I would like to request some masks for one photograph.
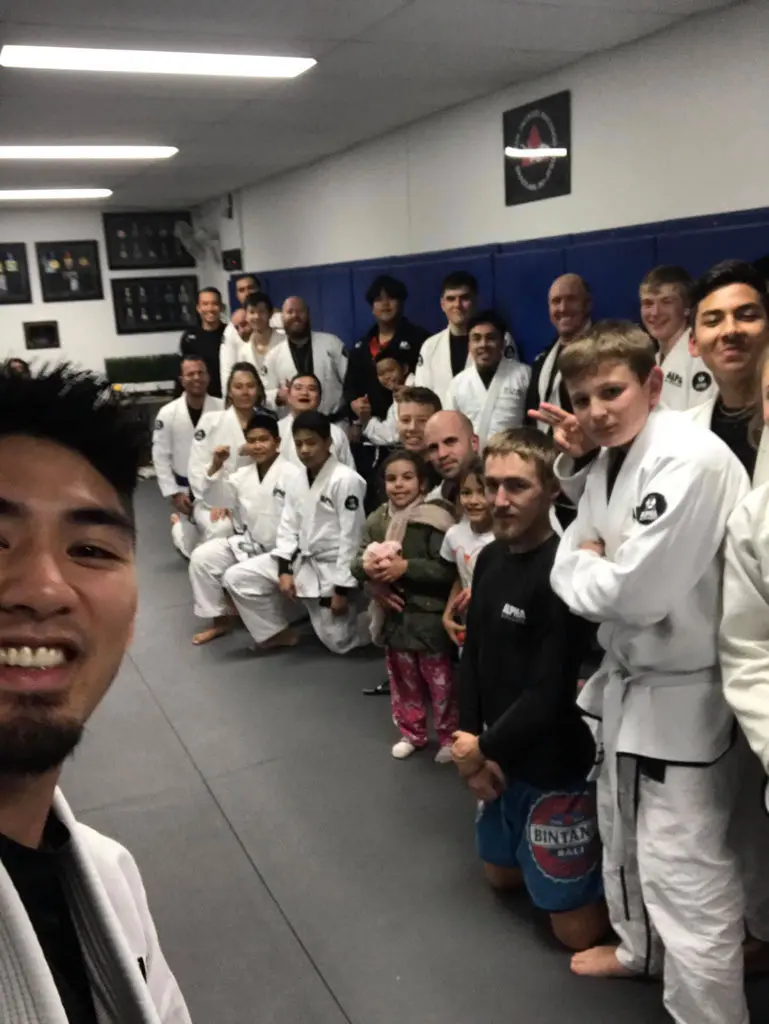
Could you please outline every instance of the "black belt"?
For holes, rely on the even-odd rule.
[[[189,488],[189,479],[174,472],[174,476],[176,484],[185,488]]]

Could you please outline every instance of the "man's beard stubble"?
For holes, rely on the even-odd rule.
[[[55,711],[60,703],[59,699],[41,695],[19,695],[14,698],[12,716],[7,720],[0,719],[0,776],[32,776],[41,775],[61,765],[75,749],[81,740],[84,728],[83,724],[72,717],[55,715]]]

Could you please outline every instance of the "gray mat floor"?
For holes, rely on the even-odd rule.
[[[189,642],[195,628],[185,564],[173,553],[166,528],[167,512],[154,483],[146,482],[138,493],[140,614],[132,650],[65,776],[64,789],[81,819],[130,846],[142,870],[164,950],[185,992],[195,1024],[482,1024],[589,1022],[593,1024],[656,1024],[665,1020],[657,984],[577,979],[524,898],[500,900],[484,888],[472,849],[474,805],[449,766],[436,766],[426,754],[398,764],[388,754],[395,736],[385,699],[360,697],[360,687],[382,678],[381,654],[336,658],[311,642],[301,648],[260,658],[249,654],[243,632],[196,650]],[[769,1019],[769,991],[765,982],[749,986],[756,1019]]]

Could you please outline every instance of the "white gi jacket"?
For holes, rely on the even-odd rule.
[[[765,483],[749,494],[733,513],[728,523],[723,598],[723,616],[720,634],[720,653],[725,696],[736,715],[749,744],[769,775],[769,483]]]
[[[761,436],[753,476],[752,483],[755,488],[769,481],[769,428],[764,427]],[[714,395],[703,402],[686,411],[693,422],[700,424],[707,429],[711,429],[712,419],[718,395],[717,389]]]
[[[290,414],[279,421],[279,429],[281,440],[280,452],[282,457],[305,470],[297,455],[292,430],[294,416]],[[342,428],[333,422],[331,425],[332,453],[337,460],[350,468],[355,470],[355,465],[348,439]]]
[[[677,341],[662,363],[661,353],[657,353],[657,362],[661,367],[664,374],[661,400],[668,409],[685,411],[715,397],[717,390],[715,382],[710,372],[700,358],[692,356],[689,351],[691,332],[688,328]]]
[[[195,429],[189,415],[186,397],[183,395],[164,406],[159,410],[155,421],[152,448],[152,459],[161,493],[166,498],[188,489],[188,464]],[[199,424],[207,413],[223,410],[223,400],[206,394]]]
[[[202,417],[195,432],[188,465],[188,475],[190,486],[195,497],[210,503],[207,497],[216,481],[207,475],[214,449],[223,445],[229,445],[230,454],[220,472],[225,476],[250,464],[252,460],[246,455],[239,455],[240,449],[245,444],[245,437],[235,410],[231,407],[223,411],[210,413]]]
[[[322,332],[312,331],[310,338],[313,357],[313,373],[321,381],[322,395],[319,411],[329,415],[337,411],[342,403],[343,385],[347,364],[346,350],[340,339],[334,335]],[[276,392],[297,375],[297,369],[287,340],[280,343],[268,353],[265,366],[266,372],[262,379],[267,391],[268,402],[274,406]]]
[[[55,791],[53,813],[70,833],[63,883],[80,941],[100,1024],[130,1020],[138,1024],[191,1024],[180,990],[162,954],[139,871],[133,857],[123,846],[76,821],[60,790]],[[56,986],[28,916],[5,869],[0,865],[0,1019],[6,1024],[66,1024],[67,1019]]]
[[[583,689],[578,702],[587,715],[602,720],[606,754],[623,753],[688,764],[707,764],[721,756],[730,744],[732,718],[721,691],[717,644],[721,594],[722,546],[728,516],[750,486],[741,464],[720,439],[696,426],[687,416],[658,407],[630,448],[607,501],[608,450],[604,449],[590,468],[575,520],[564,534],[550,578],[554,590],[576,614],[601,624],[597,638],[607,653],[602,666]],[[583,541],[600,538],[605,544],[605,558],[579,548]]]
[[[488,388],[484,384],[474,363],[455,377],[449,386],[444,407],[462,412],[471,420],[481,448],[495,432],[522,425],[526,413],[525,402],[526,393],[531,374],[531,369],[510,356],[502,359]]]
[[[210,504],[229,509],[233,514],[233,521],[238,533],[227,540],[236,552],[245,552],[249,558],[258,553],[271,551],[275,546],[278,526],[283,510],[288,487],[303,475],[303,471],[280,455],[270,467],[264,478],[260,478],[256,465],[252,463],[228,475],[222,470],[209,479],[216,489],[212,487],[208,492]],[[253,551],[247,552],[244,545],[253,547]]]
[[[438,396],[445,408],[449,388],[453,379],[450,344],[450,329],[448,328],[426,339],[421,348],[414,377],[415,386],[430,388]],[[517,359],[517,351],[511,334],[505,334],[505,356]],[[473,364],[469,355],[464,369],[470,368]]]
[[[397,423],[397,403],[394,399],[384,419],[373,417],[369,419],[362,431],[363,438],[373,444],[379,446],[392,446],[397,444],[399,440],[399,435]]]
[[[365,520],[364,504],[365,482],[357,473],[341,464],[331,455],[310,487],[306,470],[289,486],[273,554],[277,558],[292,562],[297,596],[304,598],[332,597],[335,587],[356,588],[357,583],[349,568],[357,553]]]

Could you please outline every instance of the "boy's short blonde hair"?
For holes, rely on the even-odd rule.
[[[622,320],[602,320],[591,327],[587,333],[565,346],[558,358],[558,368],[567,384],[582,377],[596,374],[602,364],[613,362],[626,364],[643,384],[656,364],[656,354],[654,344],[647,334],[633,322]]]
[[[495,434],[488,440],[482,455],[484,467],[488,458],[492,456],[518,455],[523,461],[535,463],[541,482],[546,486],[555,481],[554,465],[557,453],[554,443],[551,437],[534,427],[525,426],[508,429]]]
[[[663,287],[668,285],[675,286],[679,294],[688,307],[691,290],[694,283],[693,279],[687,270],[679,266],[673,265],[662,265],[652,269],[646,274],[639,287],[639,294],[646,290],[656,294]]]

